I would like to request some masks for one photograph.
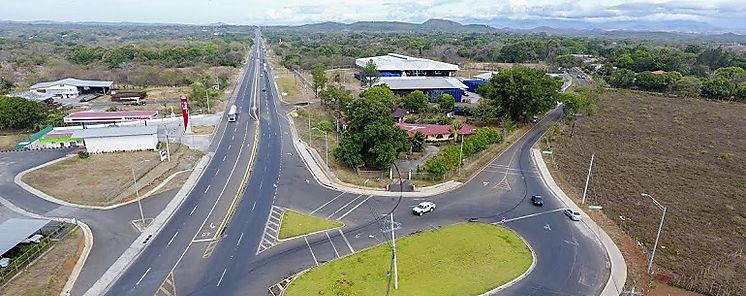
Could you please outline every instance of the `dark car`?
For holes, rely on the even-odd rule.
[[[531,197],[531,199],[532,203],[536,206],[542,206],[544,203],[542,196],[538,195],[535,195]]]

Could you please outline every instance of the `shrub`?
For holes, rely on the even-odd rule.
[[[442,178],[448,171],[459,168],[460,145],[452,145],[443,149],[435,156],[426,162],[421,169],[435,177]],[[491,144],[498,143],[503,141],[502,135],[498,133],[494,128],[486,127],[477,129],[473,135],[463,140],[463,155],[460,156],[462,160],[474,155],[488,148]]]
[[[78,157],[81,159],[85,159],[89,158],[90,154],[88,152],[84,151],[79,151],[78,153]]]

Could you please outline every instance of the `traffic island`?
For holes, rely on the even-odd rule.
[[[278,238],[280,240],[285,240],[322,231],[343,227],[343,223],[300,213],[292,210],[285,210],[281,220]]]
[[[491,291],[516,279],[527,273],[533,263],[532,251],[516,233],[506,228],[489,224],[477,223],[463,223],[422,232],[396,240],[396,246],[398,269],[398,289],[394,289],[393,280],[389,281],[389,276],[392,272],[392,254],[390,244],[385,243],[311,269],[302,274],[289,285],[284,295],[288,296],[305,295],[385,295],[390,288],[388,295],[478,295]]]

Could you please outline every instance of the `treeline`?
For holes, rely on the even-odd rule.
[[[101,63],[112,69],[120,68],[131,62],[168,68],[174,68],[193,67],[201,64],[209,66],[224,66],[235,67],[241,64],[244,51],[251,46],[250,42],[240,43],[236,42],[232,43],[217,40],[210,42],[192,42],[185,44],[162,44],[154,45],[132,44],[110,48],[95,46],[78,45],[72,48],[67,52],[66,57],[72,62],[79,65],[89,65],[95,63]]]
[[[628,69],[620,69],[615,71],[607,77],[609,85],[619,88],[627,88],[666,93],[672,94],[683,97],[696,97],[703,96],[708,98],[724,100],[733,100],[746,102],[746,71],[741,67],[729,66],[731,67],[720,68],[716,70],[711,74],[703,77],[691,76],[684,76],[680,73],[676,71],[668,72],[656,72],[646,71],[638,73]]]
[[[57,126],[61,125],[66,114],[64,111],[52,108],[40,102],[27,100],[22,98],[12,97],[0,96],[0,130],[38,130],[47,125],[51,124]]]

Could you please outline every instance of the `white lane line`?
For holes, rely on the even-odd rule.
[[[215,173],[215,176],[217,176],[220,170],[220,168],[218,168]]]
[[[245,233],[241,233],[241,234],[236,245],[237,246],[239,246],[241,241],[244,234]]]
[[[192,243],[195,243],[208,242],[213,240],[213,238],[207,238],[203,239],[194,239],[193,238]]]
[[[332,216],[336,214],[357,200],[364,195],[361,195],[363,194],[359,195],[341,207],[339,208],[328,216],[327,217],[328,219],[332,217]]]
[[[227,268],[226,268],[221,275],[221,276],[216,286],[220,286],[220,285],[227,270]]]
[[[256,201],[255,201],[252,206],[252,210],[250,211],[254,211],[256,205]]]
[[[504,222],[509,222],[524,219],[533,217],[541,215],[546,214],[563,211],[564,209],[565,208],[561,208],[559,209],[551,210],[543,212],[536,213],[522,216],[512,218],[504,220]]]
[[[260,181],[259,190],[261,190],[263,186],[263,181],[264,180]]]
[[[227,148],[227,150],[230,150],[232,146],[232,144],[229,144]]]
[[[199,205],[195,205],[193,209],[190,211],[189,216],[191,216],[197,208],[198,206]]]
[[[349,249],[351,253],[354,253],[354,249],[352,247],[350,243],[344,234],[341,229],[338,229],[338,230],[342,237]]]
[[[236,135],[232,135],[231,140],[234,140],[235,136]]]
[[[313,214],[322,208],[326,206],[340,197],[346,193],[343,192],[332,199],[328,201],[314,210],[309,213],[312,214]]]
[[[311,253],[311,254],[316,266],[319,266],[318,260],[317,259],[308,241],[306,237],[304,237],[305,242],[307,245]]]
[[[223,156],[222,161],[225,161],[227,156],[228,155],[224,155],[224,158]]]
[[[204,193],[208,193],[207,192],[210,188],[211,185],[208,185],[204,192]]]
[[[144,278],[149,272],[151,270],[150,266],[141,277],[136,283],[135,286],[138,286]]]
[[[333,249],[335,254],[336,254],[337,258],[340,258],[340,256],[335,246],[328,233],[329,232],[325,232],[326,235]]]
[[[361,202],[356,205],[351,209],[347,212],[338,218],[336,219],[339,220],[340,220],[344,218],[359,207],[366,202],[371,198],[372,198],[372,195],[369,195],[368,197]]]
[[[178,234],[178,232],[176,232],[169,241],[167,245],[167,246],[171,246],[170,245]]]

